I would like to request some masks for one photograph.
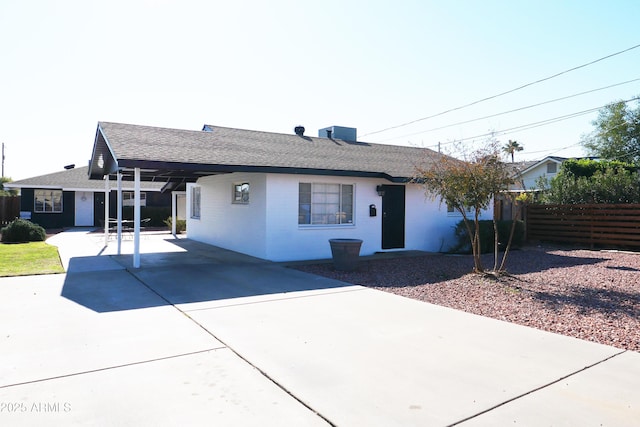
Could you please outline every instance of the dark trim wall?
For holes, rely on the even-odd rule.
[[[31,221],[42,226],[46,229],[71,227],[75,226],[75,191],[63,191],[63,213],[38,213],[34,212],[34,188],[21,188],[21,194],[20,211],[24,211],[31,212]],[[146,208],[143,206],[143,214],[147,217],[152,217],[155,226],[163,226],[162,220],[169,216],[171,212],[171,193],[146,192]],[[104,192],[94,192],[94,227],[100,227],[104,225]],[[117,192],[111,190],[109,204],[110,217],[114,219],[117,215]],[[123,212],[125,218],[132,217],[132,207],[124,207]]]
[[[21,188],[21,201],[20,210],[31,212],[31,221],[47,229],[56,228],[72,227],[75,223],[75,192],[63,191],[63,212],[59,213],[40,213],[34,212],[34,189],[28,188]]]

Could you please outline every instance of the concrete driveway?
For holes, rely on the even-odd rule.
[[[104,248],[102,237],[83,230],[61,233],[49,241],[59,247],[68,274],[0,279],[0,425],[59,425],[372,426],[522,425],[587,426],[637,426],[640,419],[640,354],[494,320],[292,270],[279,265],[168,235],[143,235],[141,269],[131,268],[131,255],[114,255],[115,242]],[[130,252],[132,242],[124,242],[123,253]]]

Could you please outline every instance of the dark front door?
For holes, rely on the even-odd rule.
[[[405,248],[405,187],[400,185],[383,185],[384,193],[382,200],[382,249]]]

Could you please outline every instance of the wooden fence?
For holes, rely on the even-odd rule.
[[[0,226],[4,226],[13,220],[20,215],[20,196],[0,196]]]
[[[596,245],[623,246],[628,247],[640,247],[640,204],[589,204],[577,205],[527,205],[526,210],[527,239],[558,242],[587,244],[591,246]]]

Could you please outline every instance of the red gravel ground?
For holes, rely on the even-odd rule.
[[[415,299],[460,310],[633,351],[640,351],[640,253],[616,251],[599,251],[534,247],[528,247],[518,251],[512,251],[507,262],[507,268],[510,274],[497,279],[469,273],[474,265],[471,256],[433,254],[413,257],[362,261],[356,272],[336,272],[331,264],[295,266],[300,270],[393,293]],[[485,267],[493,266],[493,256],[484,256],[483,261]]]

